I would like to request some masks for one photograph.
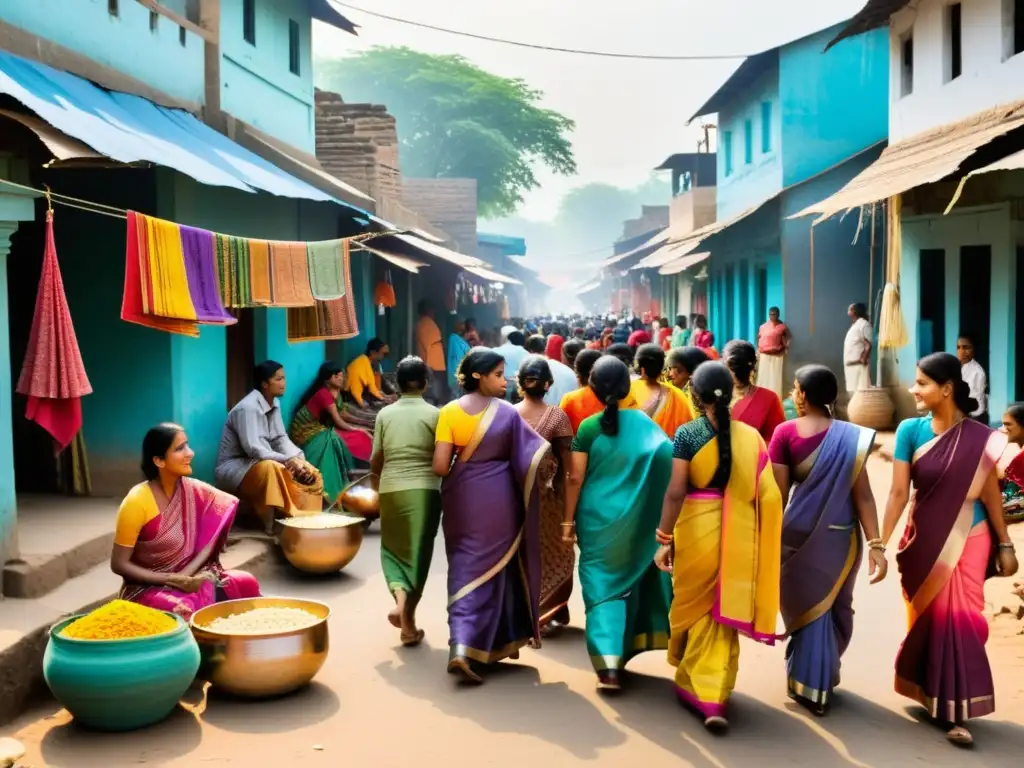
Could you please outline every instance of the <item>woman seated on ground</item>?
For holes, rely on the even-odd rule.
[[[1002,494],[1005,519],[1007,523],[1024,521],[1024,449],[1020,449],[1024,444],[1024,403],[1016,403],[1009,406],[1002,418],[1003,430],[1007,435],[1010,443],[1019,451],[1003,470],[1000,484]]]
[[[642,345],[637,351],[635,367],[641,378],[631,381],[631,393],[639,408],[658,424],[669,438],[674,438],[676,431],[679,427],[695,418],[695,411],[688,398],[681,390],[660,382],[665,366],[665,353],[657,343]]]
[[[383,377],[380,370],[381,361],[389,355],[390,349],[386,342],[376,337],[368,342],[365,353],[351,360],[346,372],[346,398],[348,402],[344,405],[347,421],[372,431],[378,411],[386,405],[396,401],[398,396],[383,391]]]
[[[141,468],[145,481],[133,487],[123,501],[118,512],[110,569],[124,580],[119,597],[154,608],[175,613],[187,619],[197,610],[222,600],[256,597],[261,593],[255,577],[245,572],[224,570],[219,561],[239,503],[237,498],[191,478],[193,453],[183,428],[175,424],[164,423],[150,429],[143,439]]]
[[[349,481],[349,473],[356,467],[355,460],[367,464],[371,457],[373,437],[372,431],[348,421],[344,409],[339,409],[338,404],[345,382],[345,374],[339,363],[327,361],[322,364],[314,381],[301,397],[289,430],[290,437],[302,450],[307,460],[317,468],[323,477],[325,495],[332,504]]]

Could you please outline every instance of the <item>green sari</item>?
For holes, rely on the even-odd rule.
[[[355,460],[345,443],[333,428],[325,425],[310,412],[309,407],[305,405],[296,412],[289,429],[289,434],[293,442],[302,449],[306,460],[317,468],[322,476],[325,496],[329,503],[337,501],[342,491],[349,481],[349,472],[355,469]]]
[[[672,447],[663,430],[640,410],[619,411],[619,433],[613,437],[600,432],[600,413],[581,422],[572,450],[588,454],[588,463],[576,513],[576,531],[580,553],[578,571],[586,612],[586,632],[587,646],[595,671],[622,670],[631,657],[646,651],[667,649],[669,633],[668,615],[672,597],[671,577],[654,566],[653,559],[658,546],[654,534],[659,524],[662,505],[672,471]]]

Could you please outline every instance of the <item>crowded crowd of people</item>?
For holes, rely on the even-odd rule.
[[[782,392],[790,332],[773,307],[754,344],[734,338],[719,349],[703,315],[675,318],[551,317],[512,322],[487,339],[469,318],[444,340],[428,303],[422,303],[415,331],[416,354],[399,361],[392,376],[380,372],[388,345],[376,338],[345,368],[328,360],[289,416],[280,411],[286,371],[273,360],[257,366],[253,390],[229,413],[217,458],[216,490],[189,479],[191,453],[182,427],[162,425],[145,438],[143,468],[147,479],[125,500],[114,557],[126,582],[158,589],[172,608],[185,613],[221,597],[259,593],[252,579],[215,568],[222,537],[168,542],[151,525],[160,516],[188,517],[186,529],[229,493],[270,532],[275,518],[321,512],[360,471],[372,470],[380,493],[382,570],[393,601],[387,617],[408,647],[424,640],[416,619],[439,529],[443,531],[448,578],[449,672],[478,685],[491,665],[558,634],[570,623],[569,602],[577,583],[583,599],[586,645],[600,690],[619,691],[628,660],[644,651],[662,651],[673,669],[676,694],[714,731],[728,727],[728,700],[737,680],[741,636],[769,645],[784,641],[789,696],[820,715],[828,711],[854,627],[853,592],[863,562],[872,584],[886,578],[893,549],[910,616],[908,633],[896,656],[895,690],[925,706],[955,744],[971,743],[967,720],[994,712],[993,683],[984,647],[983,586],[986,576],[1015,574],[1018,565],[1005,521],[1019,506],[1024,468],[1013,461],[1001,480],[995,467],[1008,440],[1024,444],[1024,406],[1011,406],[1000,432],[988,428],[969,337],[958,346],[960,358],[941,352],[920,359],[912,392],[923,416],[901,422],[896,435],[892,489],[880,520],[865,466],[875,432],[836,418],[841,379],[825,365],[804,365]],[[852,305],[843,386],[863,387],[872,336],[861,305]],[[897,545],[892,536],[914,489],[908,527]],[[172,544],[176,570],[160,569]]]

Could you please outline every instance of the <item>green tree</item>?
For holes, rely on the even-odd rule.
[[[443,178],[476,178],[478,185],[478,210],[482,216],[497,217],[513,213],[522,202],[524,194],[540,185],[533,170],[537,162],[562,175],[573,175],[577,170],[569,135],[575,123],[558,112],[538,106],[543,94],[519,79],[504,78],[485,71],[460,56],[422,53],[405,47],[376,47],[350,57],[317,62],[317,86],[340,93],[346,101],[384,103],[396,118],[403,174],[412,177]]]

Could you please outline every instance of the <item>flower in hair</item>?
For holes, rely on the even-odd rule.
[[[714,394],[716,398],[720,398],[721,397],[723,393],[721,389],[714,389]]]

